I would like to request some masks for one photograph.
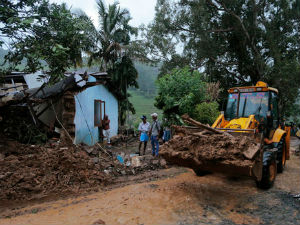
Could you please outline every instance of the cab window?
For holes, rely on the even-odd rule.
[[[227,105],[225,113],[225,116],[226,120],[231,120],[235,118],[236,118],[237,114],[238,97],[238,94],[229,94],[228,99]]]
[[[279,115],[278,114],[278,97],[276,93],[275,92],[271,92],[271,94],[270,109],[272,114],[273,120],[278,120]]]
[[[266,117],[268,109],[268,99],[269,97],[268,92],[251,92],[249,93],[241,93],[240,96],[239,109],[238,113],[238,117],[248,117],[251,115],[255,115],[255,116],[258,120],[263,117],[263,118],[267,118]]]

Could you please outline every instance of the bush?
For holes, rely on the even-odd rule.
[[[192,70],[186,67],[182,69],[175,69],[169,74],[167,74],[160,78],[157,82],[159,90],[158,95],[155,99],[156,100],[155,105],[158,109],[162,109],[166,117],[175,121],[173,123],[180,122],[177,115],[181,115],[187,113],[193,118],[195,110],[195,105],[199,104],[206,100],[206,84],[203,75],[196,70]]]
[[[195,115],[195,119],[202,123],[212,125],[215,120],[218,116],[219,115],[218,104],[217,102],[213,102],[207,103],[208,102],[204,102],[197,105],[196,104]]]

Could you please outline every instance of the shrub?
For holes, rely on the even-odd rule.
[[[218,104],[217,102],[213,102],[207,103],[208,102],[204,102],[197,105],[196,104],[195,113],[195,119],[202,123],[212,125],[215,120],[218,116],[219,115]]]

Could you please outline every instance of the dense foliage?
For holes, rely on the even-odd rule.
[[[280,93],[280,108],[287,117],[299,91],[300,75],[299,56],[300,42],[299,38],[300,16],[300,0],[260,0],[256,1],[244,0],[239,1],[231,0],[157,0],[155,20],[147,27],[145,35],[146,39],[144,46],[151,49],[146,51],[156,53],[154,58],[164,61],[162,76],[174,68],[181,68],[183,63],[197,69],[201,68],[213,82],[220,81],[223,90],[222,97],[225,98],[227,89],[232,86],[253,85],[260,80],[267,82],[271,86],[278,88]]]
[[[215,118],[215,113],[219,105],[215,102],[212,104],[208,102],[210,98],[207,94],[206,88],[207,86],[205,81],[203,75],[196,70],[191,70],[187,67],[181,69],[175,69],[170,73],[162,77],[157,81],[158,85],[158,95],[155,100],[156,100],[155,105],[158,108],[163,110],[164,114],[169,121],[176,123],[180,122],[179,116],[186,113],[202,122],[207,123],[211,123]],[[199,113],[203,113],[198,109],[203,109],[207,110],[205,115],[199,115]],[[206,113],[208,112],[213,112],[210,116]],[[201,103],[207,102],[205,105]]]
[[[31,72],[48,67],[50,74],[50,82],[54,82],[58,79],[63,77],[63,73],[71,66],[75,67],[82,64],[82,52],[93,50],[94,27],[90,19],[83,13],[74,14],[69,10],[65,4],[50,4],[46,1],[40,1],[29,8],[30,12],[25,21],[17,17],[8,19],[8,25],[14,24],[13,29],[15,33],[11,33],[11,30],[3,31],[11,39],[10,48],[11,50],[6,57],[7,61],[14,66],[20,64],[25,61],[25,70]]]

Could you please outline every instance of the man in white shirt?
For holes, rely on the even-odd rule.
[[[146,121],[147,119],[145,115],[144,115],[141,117],[142,121],[139,125],[138,129],[140,133],[140,137],[139,150],[139,155],[145,155],[147,144],[147,143],[149,139],[148,133],[150,129],[150,123]],[[141,152],[141,148],[143,142],[144,144],[143,153]]]

